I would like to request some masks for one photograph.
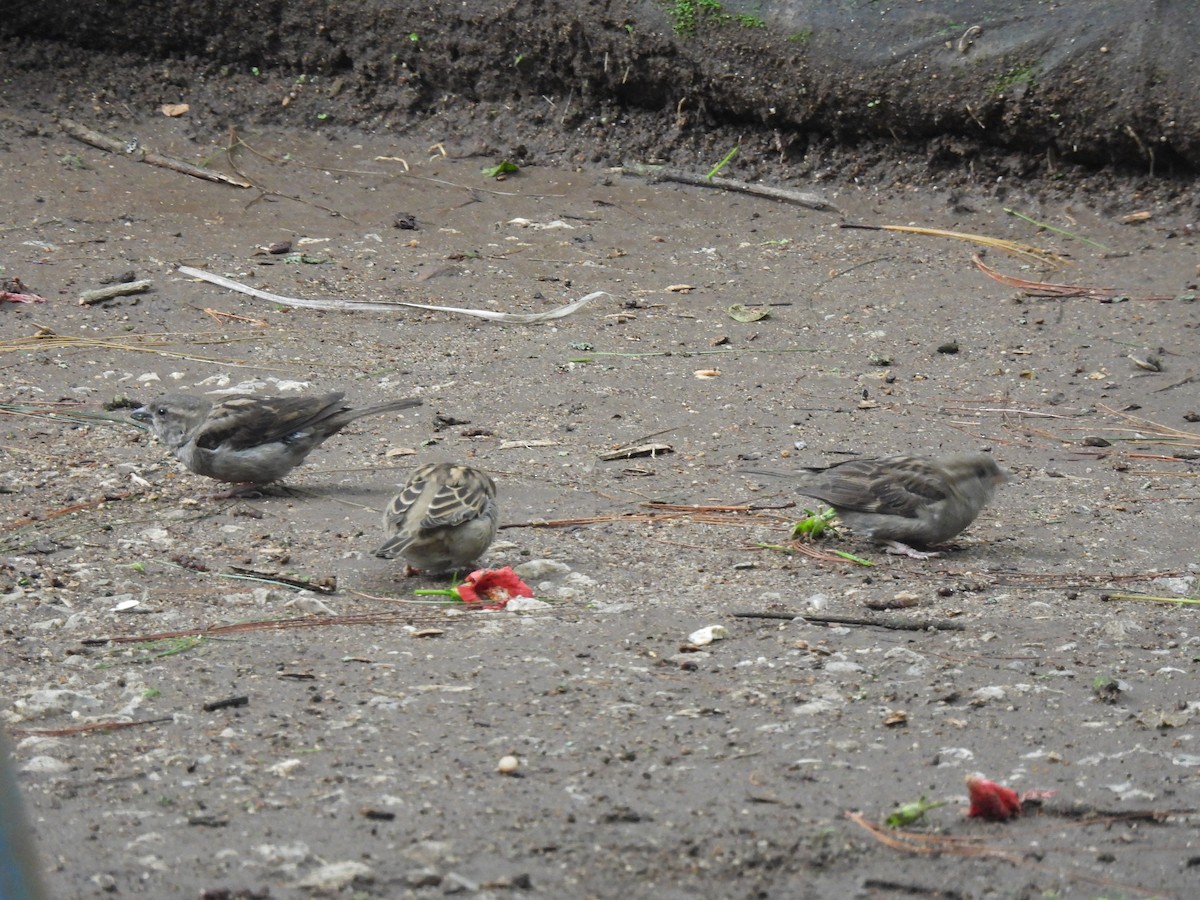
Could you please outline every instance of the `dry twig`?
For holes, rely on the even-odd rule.
[[[878,627],[892,630],[915,631],[937,630],[942,631],[958,631],[965,630],[965,626],[960,623],[939,619],[913,619],[898,617],[857,617],[810,614],[799,612],[794,613],[754,612],[733,612],[734,617],[793,621],[797,619],[816,624],[840,625],[864,627]]]
[[[1031,281],[1003,274],[985,264],[977,253],[972,258],[977,268],[985,274],[1004,285],[1019,289],[1028,296],[1039,297],[1081,297],[1103,301],[1110,301],[1126,294],[1113,288],[1098,288],[1079,285]],[[1140,297],[1132,297],[1128,299],[1147,301],[1170,300],[1174,297],[1167,295],[1148,295]]]
[[[744,193],[796,204],[815,210],[836,212],[841,215],[841,210],[818,195],[793,191],[782,188],[744,182],[732,179],[706,176],[660,166],[633,163],[614,168],[613,173],[644,177],[701,187],[708,187]]]
[[[69,119],[59,118],[59,124],[71,137],[97,148],[122,156],[127,156],[137,161],[164,168],[208,181],[230,185],[241,188],[250,188],[252,184],[222,173],[204,169],[183,161],[161,155],[107,136],[86,127]]]
[[[63,737],[100,731],[110,731],[173,722],[170,716],[146,720],[98,722],[52,729],[34,729],[12,728],[9,732],[15,736]]]

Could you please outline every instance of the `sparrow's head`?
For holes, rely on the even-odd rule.
[[[981,493],[985,499],[989,499],[996,488],[1008,480],[1008,476],[998,465],[991,455],[984,453],[968,453],[949,457],[939,461],[949,480],[962,488]]]
[[[191,431],[200,423],[211,408],[211,402],[207,400],[180,394],[168,394],[160,397],[134,411],[131,416],[134,420],[147,424],[156,437],[172,449],[176,448],[186,442]]]

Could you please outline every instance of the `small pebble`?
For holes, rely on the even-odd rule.
[[[497,773],[511,776],[516,774],[519,768],[519,761],[515,755],[505,755],[499,761],[497,765]]]

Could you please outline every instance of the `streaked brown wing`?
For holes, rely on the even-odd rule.
[[[288,397],[274,397],[251,395],[231,396],[215,404],[205,423],[196,434],[196,444],[210,450],[222,445],[231,450],[240,450],[280,441],[317,423],[340,409],[343,395],[340,391],[326,394]]]
[[[920,509],[945,497],[947,493],[944,481],[927,461],[911,457],[851,460],[836,465],[801,482],[804,493],[844,510],[914,518]]]
[[[443,468],[436,480],[438,483],[421,523],[422,528],[434,528],[458,525],[484,515],[495,493],[494,483],[488,475],[468,467],[455,465]]]

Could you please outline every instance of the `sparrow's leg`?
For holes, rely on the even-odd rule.
[[[205,496],[207,499],[214,500],[237,499],[260,499],[265,496],[263,485],[251,482],[244,482],[232,486],[229,490]]]
[[[893,540],[885,541],[886,553],[894,555],[903,555],[912,558],[922,560],[941,557],[941,553],[934,551],[919,551],[901,542]]]

